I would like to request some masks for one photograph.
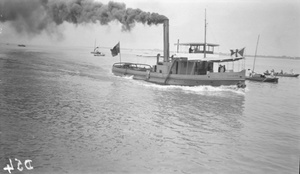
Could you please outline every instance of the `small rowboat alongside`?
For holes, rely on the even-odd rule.
[[[273,76],[267,76],[262,74],[258,74],[254,72],[255,64],[256,57],[257,51],[259,41],[259,37],[261,36],[258,36],[256,47],[254,61],[253,65],[253,69],[251,73],[250,72],[249,76],[246,76],[246,80],[261,82],[267,82],[274,83],[278,83],[278,78],[277,78]],[[249,69],[248,69],[249,71],[251,70]]]
[[[262,82],[278,83],[278,78],[274,77],[269,77],[262,74],[256,74],[252,75],[248,77],[246,75],[246,80],[248,80]]]

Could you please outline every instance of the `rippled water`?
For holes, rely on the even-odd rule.
[[[119,57],[111,57],[107,49],[106,57],[94,57],[88,48],[52,48],[29,46],[23,48],[1,45],[0,54],[0,173],[9,173],[3,169],[12,159],[15,170],[11,173],[18,173],[16,158],[22,160],[31,159],[34,170],[24,170],[20,173],[295,173],[299,172],[300,128],[299,108],[300,104],[299,78],[280,78],[278,84],[251,82],[246,81],[247,89],[237,89],[233,87],[190,87],[162,86],[134,80],[130,77],[116,77],[111,72],[112,63],[119,61]],[[267,69],[283,70],[288,71],[292,69],[300,74],[300,60],[260,58],[256,61],[257,65],[256,70],[262,72]],[[155,58],[136,57],[133,50],[125,50],[122,54],[122,61],[131,61],[153,64]],[[246,68],[252,68],[252,58],[247,58]]]

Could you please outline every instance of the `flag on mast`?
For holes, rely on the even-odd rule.
[[[120,52],[120,42],[117,43],[119,44],[116,44],[113,48],[112,50],[111,48],[111,53],[113,57],[118,55]]]
[[[244,49],[246,48],[241,48],[243,49],[230,50],[231,54],[231,56],[236,57],[236,58],[239,57],[243,57],[244,53]]]

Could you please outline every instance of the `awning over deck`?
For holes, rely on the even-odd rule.
[[[230,62],[237,61],[245,58],[243,57],[205,57],[207,58],[199,57],[191,57],[193,58],[189,57],[175,55],[174,58],[176,58],[187,61],[195,61],[195,62],[199,61],[203,61],[218,62]],[[181,59],[184,58],[186,59]]]
[[[217,58],[219,59],[213,58],[202,58],[201,61],[205,61],[218,62],[230,62],[237,61],[245,58],[243,57],[233,58],[225,57],[223,58]]]
[[[192,42],[190,43],[179,43],[179,46],[204,46],[205,44],[203,43]],[[206,42],[206,46],[216,47],[220,45],[218,44],[216,44],[207,43]],[[178,45],[176,42],[174,45]]]

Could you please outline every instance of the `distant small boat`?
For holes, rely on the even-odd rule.
[[[97,50],[94,52],[94,56],[105,56],[105,54]]]
[[[96,47],[93,52],[90,53],[95,55],[93,56],[105,56],[105,54],[99,51],[98,48],[99,47]]]
[[[106,55],[98,50],[99,48],[100,47],[96,47],[96,38],[95,40],[94,47],[94,51],[90,53],[93,54],[95,55],[93,56],[104,56]]]
[[[299,75],[300,74],[288,73],[281,73],[277,72],[272,74],[274,74],[274,76],[289,77],[298,77]],[[271,75],[271,73],[264,72],[266,73],[263,74],[267,75]]]
[[[17,46],[22,47],[27,47],[23,44],[20,44]]]

